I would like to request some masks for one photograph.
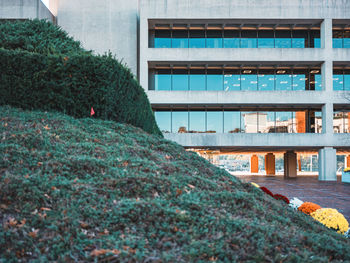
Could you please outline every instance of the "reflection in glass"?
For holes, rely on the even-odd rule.
[[[172,80],[171,70],[158,70],[156,74],[154,76],[154,80],[155,90],[171,90],[171,78]]]
[[[238,111],[224,111],[224,133],[239,133],[241,132],[240,123],[240,112]]]
[[[248,90],[250,91],[257,90],[257,85],[258,81],[257,80],[256,70],[250,69],[244,69],[243,71],[242,69],[241,80],[241,90]]]
[[[189,33],[189,38],[190,36],[189,43],[189,47],[192,48],[205,48],[206,46],[205,31],[203,30],[190,30]]]
[[[292,32],[292,48],[303,48],[308,47],[308,31],[306,30],[295,30],[293,31]]]
[[[320,111],[316,111],[315,114],[315,128],[314,132],[317,133],[322,133],[322,112]]]
[[[221,111],[218,112],[214,111],[208,111],[207,114],[207,130],[206,128],[207,133],[223,133],[223,112]]]
[[[189,113],[190,127],[190,129],[189,127],[191,133],[198,133],[205,132],[206,130],[206,119],[205,121],[206,116],[206,112],[204,111],[190,111]]]
[[[261,133],[274,133],[275,131],[275,112],[258,112],[258,132]]]
[[[344,73],[344,90],[349,91],[350,89],[350,71],[349,69],[345,69],[343,73]]]
[[[286,69],[281,69],[276,71],[276,90],[291,90],[292,88],[292,75],[290,75],[291,71]]]
[[[295,69],[293,70],[292,81],[292,89],[295,90],[306,90],[306,70],[300,69]]]
[[[344,82],[343,75],[334,74],[333,77],[333,90],[343,90],[344,86]]]
[[[240,80],[240,70],[225,70],[224,73],[224,89],[225,91],[229,91],[240,90],[240,85],[241,87]]]
[[[180,112],[182,111],[175,111],[177,112],[172,112],[172,132],[175,133],[187,133],[188,131],[188,112],[186,111]]]
[[[223,74],[222,70],[207,70],[207,90],[210,91],[222,91],[223,89]]]
[[[172,48],[188,48],[189,46],[188,31],[186,30],[174,30],[172,34]]]
[[[205,70],[195,69],[191,70],[190,71],[190,77],[189,75],[190,81],[190,90],[194,90],[192,91],[199,90],[206,90],[206,77]]]
[[[170,133],[171,131],[171,112],[169,111],[156,111],[155,114],[155,118],[159,128],[163,133]]]
[[[172,89],[176,91],[186,91],[189,89],[188,85],[189,79],[188,74],[188,70],[187,70],[175,69],[177,70],[173,70],[172,83]]]
[[[246,112],[242,111],[241,114],[241,128],[243,132],[248,133],[257,133],[258,131],[258,123],[257,112]]]
[[[292,133],[293,129],[292,112],[276,112],[276,133]]]
[[[274,70],[272,69],[261,69],[260,71],[259,69],[258,82],[258,90],[267,91],[265,90],[271,91],[275,89],[275,79]]]

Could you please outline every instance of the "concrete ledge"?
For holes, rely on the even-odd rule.
[[[220,147],[224,148],[233,147],[248,147],[249,149],[258,148],[267,148],[274,147],[275,149],[282,148],[312,148],[317,149],[325,147],[345,147],[350,148],[350,134],[284,134],[286,133],[275,134],[271,133],[267,134],[247,134],[243,133],[227,134],[196,134],[182,133],[178,134],[172,133],[164,134],[166,139],[174,141],[185,147]]]

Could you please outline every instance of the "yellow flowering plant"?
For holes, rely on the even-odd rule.
[[[344,234],[349,228],[349,224],[345,217],[335,209],[327,208],[321,208],[310,214],[316,220],[325,225],[326,227],[331,228],[335,230],[339,233]]]
[[[344,172],[350,172],[350,167],[348,167],[344,169]]]

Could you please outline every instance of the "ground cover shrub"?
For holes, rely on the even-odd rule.
[[[305,202],[299,206],[298,209],[300,211],[308,215],[309,215],[319,209],[321,209],[321,206],[318,205],[314,203],[310,202]]]
[[[65,32],[48,22],[35,20],[35,21],[10,22],[0,23],[0,101],[0,105],[9,105],[31,110],[36,109],[47,111],[58,111],[79,118],[89,117],[92,107],[95,113],[93,117],[108,120],[131,124],[144,130],[149,133],[162,136],[154,117],[150,104],[144,91],[128,68],[115,59],[111,54],[100,56],[96,56],[80,48],[80,43],[67,36]]]
[[[274,196],[272,192],[270,190],[263,186],[264,187],[260,187],[261,190],[272,197]]]
[[[289,204],[289,200],[286,196],[279,194],[275,194],[274,193],[273,198],[277,200],[281,200],[288,204]]]
[[[326,227],[331,228],[335,230],[339,233],[344,234],[349,228],[349,224],[345,217],[335,209],[327,208],[321,208],[310,214],[316,220],[325,225]]]
[[[350,262],[350,256],[347,251],[350,241],[337,233],[316,222],[310,217],[287,208],[284,204],[267,196],[249,183],[244,183],[225,171],[214,166],[194,153],[185,151],[180,145],[146,133],[142,130],[129,125],[89,118],[76,119],[62,114],[36,111],[30,112],[8,107],[0,107],[0,262],[157,262],[329,262],[330,258],[337,262]]]

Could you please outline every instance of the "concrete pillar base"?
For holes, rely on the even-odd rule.
[[[326,147],[324,148],[319,150],[318,159],[318,171],[319,175],[318,179],[321,181],[336,181],[337,179],[336,172],[337,168],[336,163],[336,151],[334,148],[330,147]]]
[[[258,157],[258,156],[254,154],[254,155],[251,156],[251,173],[257,173],[259,172]]]
[[[291,151],[286,151],[288,152],[284,153],[284,177],[287,178],[293,178],[297,177],[297,156],[295,152]]]
[[[275,155],[273,153],[269,153],[265,155],[265,167],[266,175],[273,175],[277,174],[275,172]]]

